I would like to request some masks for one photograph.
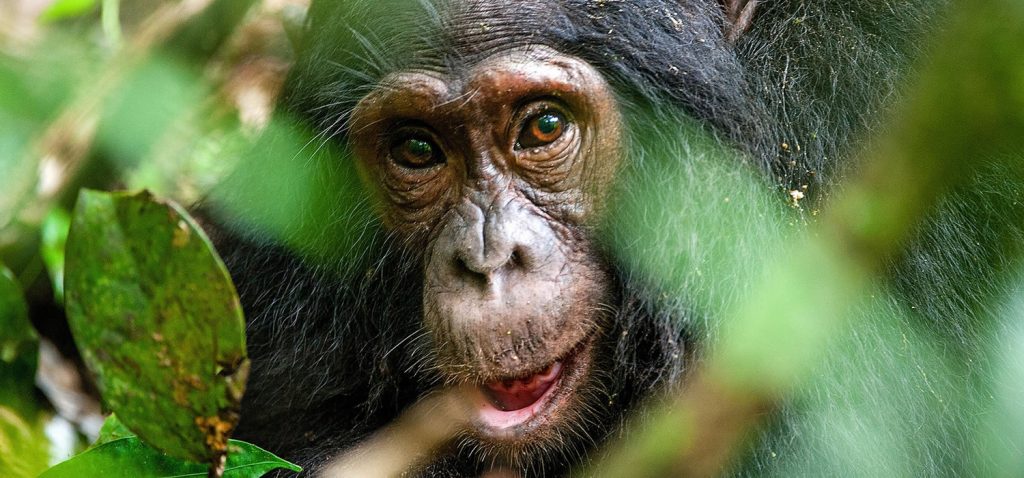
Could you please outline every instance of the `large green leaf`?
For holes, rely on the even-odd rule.
[[[186,462],[159,452],[136,437],[131,436],[112,440],[88,450],[44,472],[38,478],[84,478],[97,477],[108,478],[207,477],[207,469],[205,465]],[[227,478],[257,478],[274,469],[282,468],[298,472],[302,469],[254,445],[236,440],[230,440],[228,457],[223,476]]]
[[[248,372],[242,312],[235,289],[225,268],[200,229],[179,206],[154,199],[149,193],[110,193],[83,191],[78,198],[67,243],[65,287],[67,313],[73,335],[89,368],[95,376],[105,402],[135,434],[158,449],[175,457],[200,462],[214,462],[227,451],[227,440],[238,419],[238,409]]]
[[[34,399],[34,378],[38,356],[38,340],[28,320],[27,309],[21,290],[10,271],[0,264],[0,477],[30,477],[45,469],[49,456],[48,450],[49,444],[43,433],[44,414]]]
[[[40,478],[84,477],[99,476],[105,478],[128,477],[168,477],[207,476],[207,469],[204,465],[183,461],[160,452],[145,444],[123,425],[116,415],[111,415],[105,421],[95,444],[84,452],[46,471]],[[302,469],[254,445],[236,440],[230,440],[228,456],[223,476],[227,478],[257,478],[274,469],[282,468],[298,472]]]

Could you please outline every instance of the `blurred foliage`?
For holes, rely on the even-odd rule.
[[[795,475],[895,476],[936,473],[1018,476],[1022,471],[1010,456],[1019,456],[1024,443],[1016,440],[1024,423],[1004,423],[998,436],[983,432],[979,417],[998,412],[986,390],[1016,389],[1020,384],[994,382],[990,361],[974,357],[962,343],[975,340],[966,327],[985,329],[1019,321],[1019,313],[993,312],[992,304],[1011,300],[1021,287],[1004,287],[1020,263],[1024,160],[1024,68],[1016,45],[1024,44],[1024,11],[1019,2],[994,0],[961,5],[952,11],[949,27],[937,39],[933,56],[923,65],[893,117],[862,153],[859,167],[806,230],[795,236],[756,235],[754,251],[762,251],[739,284],[749,291],[727,307],[705,369],[678,398],[674,398],[594,468],[603,476],[635,476],[638,466],[652,475],[703,475],[718,471],[767,408],[788,396],[781,433],[785,439],[754,444],[762,472]],[[893,292],[880,288],[893,260],[904,254],[908,252],[931,251],[910,281],[911,291]],[[743,237],[773,211],[761,205],[744,214],[720,206],[708,217],[728,224],[722,233]],[[734,258],[751,257],[751,246],[736,239],[720,241],[727,249],[702,272],[717,281],[730,281],[741,270],[729,265]],[[678,281],[677,263],[692,269],[685,245],[652,260],[654,281],[670,285]],[[646,226],[642,237],[670,237],[693,233],[675,218]],[[906,305],[906,299],[922,299],[937,311],[940,322],[930,324]],[[989,443],[998,456],[975,461],[968,453],[978,441]],[[989,258],[990,264],[961,263],[961,252],[979,251],[967,261]],[[979,284],[971,287],[929,281],[935,278]],[[990,337],[981,350],[1001,348]],[[724,190],[749,189],[750,180]],[[983,170],[1001,172],[974,181]],[[710,196],[708,204],[720,203],[722,193]],[[700,188],[706,177],[685,185]],[[1005,420],[1019,414],[1003,411]],[[1015,19],[994,23],[992,17]],[[1011,377],[1012,365],[1000,377]]]
[[[352,263],[368,250],[369,234],[375,221],[370,207],[368,194],[361,184],[348,151],[338,151],[282,114],[270,124],[261,136],[238,153],[237,166],[207,197],[207,205],[211,213],[220,221],[247,235],[254,235],[286,245],[314,263]]]
[[[101,18],[90,15],[96,2],[57,1],[39,13],[36,39],[6,36],[33,32],[32,28],[0,32],[0,208],[0,257],[14,265],[17,279],[46,313],[63,300],[65,249],[72,205],[93,208],[77,217],[77,232],[70,237],[68,310],[78,347],[97,378],[107,406],[119,411],[130,426],[157,447],[204,464],[190,464],[165,456],[132,437],[120,442],[138,453],[131,462],[113,465],[117,476],[147,476],[146,460],[177,470],[205,471],[227,447],[238,455],[227,459],[228,476],[257,476],[280,465],[254,446],[226,440],[235,422],[247,370],[241,309],[226,272],[200,230],[183,212],[139,196],[75,201],[79,187],[145,187],[193,203],[233,168],[230,151],[239,150],[252,136],[236,118],[238,107],[220,95],[233,74],[231,61],[244,61],[260,52],[238,42],[240,24],[250,16],[267,15],[266,8],[251,15],[252,0],[176,2],[147,1],[125,5],[104,0]],[[33,385],[37,343],[18,341],[32,333],[24,308],[9,307],[3,325],[4,350],[2,402],[3,420],[1,475],[34,476],[51,462],[49,448],[56,445],[42,433],[48,408]],[[97,460],[123,449],[111,446],[60,468],[75,477],[101,472],[82,460]],[[63,317],[37,317],[50,328]],[[17,285],[7,273],[3,290]],[[245,50],[244,56],[230,52],[231,47]]]
[[[1024,470],[1024,408],[1021,404],[1021,398],[1024,394],[1024,268],[1016,272],[1017,286],[1008,302],[1000,312],[1014,319],[1007,322],[1006,326],[993,329],[991,337],[987,337],[994,366],[993,377],[995,384],[992,391],[993,406],[982,418],[979,433],[980,439],[975,442],[973,452],[979,466],[977,470],[979,476],[1007,477],[1020,475]]]
[[[38,340],[28,320],[27,309],[21,290],[10,271],[0,263],[0,475],[13,478],[32,477],[45,469],[50,458],[48,444],[43,433],[43,426],[48,415],[37,401],[33,383],[38,358]]]
[[[1024,390],[1024,272],[1019,268],[1021,245],[1008,242],[1006,211],[1015,199],[1024,180],[1024,70],[1020,61],[1024,6],[1013,0],[962,1],[949,33],[937,41],[935,61],[925,66],[900,114],[873,142],[858,180],[826,206],[787,201],[707,131],[672,112],[630,111],[632,165],[618,183],[602,237],[663,307],[686,311],[699,335],[712,340],[712,379],[725,386],[717,406],[739,397],[736,417],[784,395],[790,422],[769,424],[792,440],[750,445],[779,475],[916,475],[921,470],[949,470],[985,476],[1018,476],[1024,473],[1024,415],[1019,402]],[[206,254],[207,240],[180,210],[169,210],[139,196],[84,195],[66,260],[63,243],[79,187],[144,189],[203,208],[245,234],[287,245],[313,262],[352,262],[367,251],[375,224],[370,196],[361,185],[348,152],[282,114],[262,126],[247,125],[228,91],[249,44],[231,46],[255,4],[252,0],[216,0],[139,54],[133,50],[150,14],[173,2],[148,1],[121,5],[121,23],[105,4],[102,19],[94,18],[95,0],[57,0],[42,14],[47,30],[25,48],[0,40],[0,258],[15,270],[0,272],[0,476],[35,476],[51,458],[42,429],[49,412],[33,386],[38,346],[28,320],[22,288],[36,301],[62,297],[64,261],[69,263],[68,309],[77,339],[110,405],[149,443],[174,456],[208,461],[211,450],[193,420],[236,407],[240,386],[226,383],[212,363],[234,370],[244,347],[237,304],[220,260]],[[881,275],[924,217],[943,214],[943,194],[956,186],[982,192],[968,206],[983,222],[994,277],[964,277],[964,289],[976,278],[991,295],[979,295],[978,338],[929,324]],[[701,439],[703,402],[682,399],[629,435],[625,450],[601,469],[604,477],[668,468]],[[94,448],[43,476],[205,474],[205,465],[186,464],[152,449],[111,419]],[[226,475],[258,477],[262,450],[231,440]],[[57,131],[59,137],[85,137],[82,154],[47,148],[46,133],[68,111],[80,113],[74,129]],[[963,180],[988,162],[1001,165],[1003,173],[987,182]],[[191,250],[173,260],[161,255],[178,241]],[[984,355],[963,356],[961,342],[976,341]],[[948,234],[941,218],[930,226]],[[51,280],[39,284],[44,266]]]
[[[64,278],[65,248],[70,226],[71,218],[68,212],[59,207],[55,207],[47,215],[41,227],[41,256],[51,279],[56,301],[60,303],[64,303]]]
[[[55,21],[78,16],[90,12],[97,4],[97,0],[56,0],[44,11],[40,18],[47,21]]]
[[[692,316],[702,318],[693,324],[706,334],[715,332],[715,322],[749,292],[751,284],[764,273],[765,257],[778,257],[787,238],[803,231],[804,220],[800,210],[788,208],[758,171],[741,162],[734,151],[726,147],[697,121],[681,120],[678,112],[664,113],[640,110],[628,113],[632,161],[618,181],[601,234],[610,240],[616,254],[640,280],[654,289],[652,293],[669,310],[689,309]],[[686,166],[680,167],[680,157],[686,158]]]

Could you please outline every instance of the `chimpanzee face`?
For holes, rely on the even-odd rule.
[[[587,63],[541,45],[498,51],[460,71],[409,70],[390,74],[359,102],[351,118],[351,139],[363,176],[377,192],[384,223],[409,246],[424,251],[423,325],[432,335],[439,369],[448,382],[476,385],[476,436],[498,446],[544,436],[566,423],[586,379],[611,296],[611,277],[590,236],[620,160],[620,121],[612,91],[599,73]]]

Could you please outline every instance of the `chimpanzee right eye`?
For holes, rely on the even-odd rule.
[[[423,133],[411,133],[409,134],[400,134],[393,143],[390,152],[391,160],[400,166],[412,169],[418,169],[427,168],[444,162],[443,152],[433,139]]]

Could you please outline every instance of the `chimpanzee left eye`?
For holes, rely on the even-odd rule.
[[[525,123],[517,139],[516,144],[517,149],[539,147],[552,143],[562,136],[567,125],[567,120],[560,113],[547,111],[530,117]]]

